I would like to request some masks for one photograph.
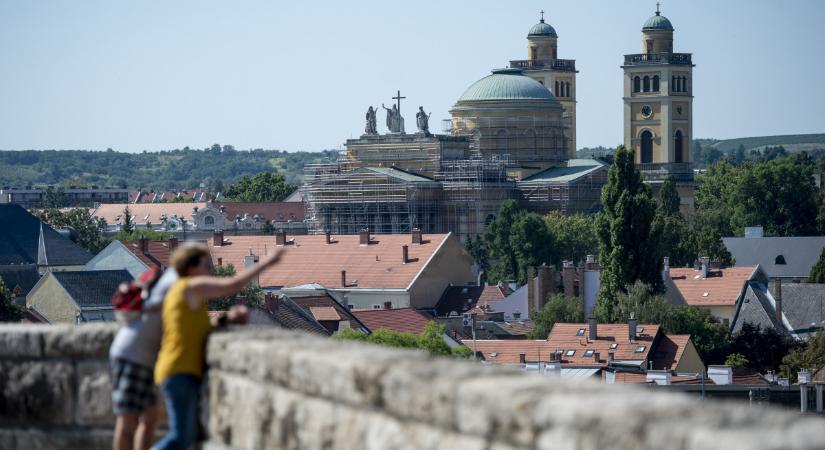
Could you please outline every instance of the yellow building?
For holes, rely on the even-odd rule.
[[[534,79],[546,87],[560,103],[563,109],[563,116],[566,129],[567,141],[566,145],[568,158],[575,158],[576,146],[576,75],[575,60],[558,58],[558,36],[555,29],[544,20],[544,13],[542,10],[540,22],[531,27],[528,33],[528,60],[510,60],[510,67],[523,69],[524,74]]]

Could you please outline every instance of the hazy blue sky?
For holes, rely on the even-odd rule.
[[[390,104],[397,88],[408,98],[401,106],[409,126],[419,104],[431,113],[435,129],[459,96],[473,82],[513,59],[526,59],[526,35],[542,8],[559,35],[559,57],[578,60],[578,140],[580,146],[615,145],[622,140],[621,64],[625,53],[641,53],[640,27],[655,9],[655,1],[408,1],[94,1],[0,0],[0,149],[84,148],[135,151],[232,144],[238,148],[278,148],[292,151],[336,148],[363,131],[363,115],[368,105]],[[694,53],[695,137],[727,138],[756,135],[825,132],[825,0],[674,0],[662,2],[662,12],[675,24],[675,51]]]

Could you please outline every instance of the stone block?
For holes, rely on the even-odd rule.
[[[7,425],[23,425],[27,426],[44,425],[69,425],[73,423],[75,394],[74,368],[70,363],[49,361],[0,361],[0,394],[3,398],[0,402],[0,423]]]
[[[112,411],[112,383],[109,363],[104,361],[79,362],[76,369],[77,399],[75,418],[78,424],[85,425],[96,425],[113,426],[115,417]]]
[[[80,428],[74,429],[60,429],[56,430],[51,428],[42,429],[34,428],[0,428],[0,450],[64,450],[68,449],[99,450],[111,449],[113,438],[113,430],[97,428],[89,429]]]
[[[20,324],[2,324],[0,327],[0,358],[38,358],[42,357],[42,331],[47,326],[35,326]]]
[[[98,359],[107,359],[110,346],[119,326],[114,323],[92,323],[94,324],[70,325],[55,325],[47,327],[43,327],[46,331],[42,335],[44,342],[44,356],[49,358]]]

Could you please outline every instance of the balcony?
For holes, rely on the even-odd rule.
[[[510,61],[510,67],[514,68],[518,68],[526,70],[541,70],[548,69],[557,71],[576,72],[575,65],[575,60],[555,59],[553,60],[514,60]]]
[[[668,176],[672,176],[676,182],[693,182],[694,178],[693,163],[642,163],[635,166],[642,174],[645,180],[649,182],[656,181],[664,181]]]
[[[625,55],[625,59],[624,66],[655,65],[667,64],[686,65],[692,65],[692,54],[688,53],[644,53],[642,54],[633,54]]]

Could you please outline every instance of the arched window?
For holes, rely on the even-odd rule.
[[[672,92],[677,92],[676,83],[676,77],[674,76],[672,76],[671,84],[670,88]]]
[[[653,77],[653,92],[659,92],[660,88],[660,78],[658,75]]]
[[[536,154],[536,134],[534,130],[528,129],[524,134],[524,148]]]
[[[560,93],[559,81],[555,81],[555,95],[556,97],[560,97],[561,94]]]
[[[682,92],[688,92],[687,77],[683,76],[682,79]]]
[[[786,265],[786,262],[784,256],[780,254],[781,255],[776,256],[775,260],[775,264],[778,265]]]
[[[570,88],[570,83],[568,82],[565,83],[566,87],[566,97],[571,97]]]
[[[652,159],[653,147],[653,134],[648,130],[644,130],[641,135],[641,163],[651,163],[653,158]]]
[[[213,216],[209,215],[211,216],[206,216],[204,219],[204,225],[209,226],[211,226],[215,224],[215,220]]]
[[[496,149],[501,152],[506,152],[508,147],[508,135],[506,130],[499,130],[496,135]]]
[[[677,130],[675,134],[674,144],[675,156],[675,163],[679,163],[683,162],[683,150],[684,146],[683,141],[683,136],[681,130]]]
[[[640,92],[641,88],[641,80],[639,76],[635,76],[633,80],[633,92]]]
[[[650,92],[650,77],[648,76],[644,76],[643,81],[643,91],[646,92]]]

